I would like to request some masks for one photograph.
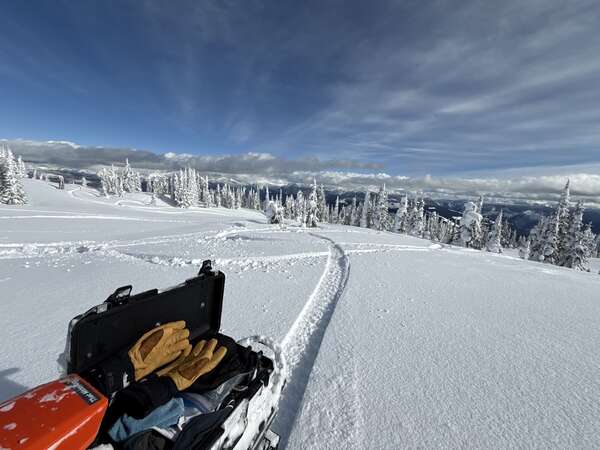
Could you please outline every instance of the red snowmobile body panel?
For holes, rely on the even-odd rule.
[[[108,400],[78,375],[70,375],[64,378],[42,385],[0,404],[0,448],[36,450],[44,449],[53,450],[84,450],[94,441],[108,405]]]

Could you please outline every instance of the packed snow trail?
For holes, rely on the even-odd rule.
[[[309,234],[315,237],[330,242],[328,259],[323,273],[316,287],[301,312],[284,338],[281,344],[288,368],[287,384],[280,403],[280,408],[274,427],[280,435],[282,448],[284,449],[296,417],[301,407],[302,401],[312,368],[320,348],[324,336],[335,309],[344,291],[349,276],[350,266],[348,257],[342,248],[330,238],[314,233]]]

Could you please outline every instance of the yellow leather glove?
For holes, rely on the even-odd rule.
[[[191,346],[188,339],[190,331],[185,328],[185,321],[178,321],[165,324],[149,331],[143,335],[129,351],[128,354],[135,370],[135,380],[137,381],[151,373],[160,367],[171,362],[179,357],[185,352],[190,353]]]
[[[222,346],[217,349],[218,341],[213,338],[207,344],[204,339],[198,343],[187,357],[183,358],[182,362],[168,371],[160,371],[158,375],[164,375],[169,377],[173,380],[179,391],[185,390],[194,383],[197,379],[213,370],[222,360],[227,352],[227,348]]]

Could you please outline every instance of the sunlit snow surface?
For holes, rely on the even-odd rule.
[[[227,276],[222,330],[237,338],[257,334],[269,336],[281,344],[289,365],[289,378],[274,428],[282,435],[282,443],[293,449],[390,448],[594,448],[600,445],[600,276],[481,252],[443,246],[410,237],[341,226],[304,230],[289,224],[285,230],[266,224],[263,214],[246,210],[208,209],[180,210],[164,204],[149,206],[150,198],[142,193],[119,199],[104,199],[94,191],[68,185],[66,192],[40,181],[25,180],[30,203],[23,207],[0,207],[0,401],[59,375],[56,360],[63,349],[67,323],[73,316],[102,301],[117,287],[132,283],[135,291],[176,284],[196,273],[203,259],[212,258]]]

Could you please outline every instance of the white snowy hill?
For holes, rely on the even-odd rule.
[[[25,180],[30,203],[23,207],[0,206],[0,401],[59,375],[56,359],[63,350],[67,324],[73,316],[102,301],[119,285],[133,284],[135,291],[176,284],[196,273],[202,260],[210,257],[227,276],[223,321],[225,333],[238,337],[263,333],[281,342],[292,370],[275,427],[290,449],[490,448],[600,448],[600,276],[478,251],[443,246],[407,236],[341,226],[304,229],[267,225],[264,216],[254,211],[219,209],[180,210],[167,205],[149,206],[150,198],[142,193],[117,200],[100,198],[96,192],[69,186],[62,192],[41,181]]]

